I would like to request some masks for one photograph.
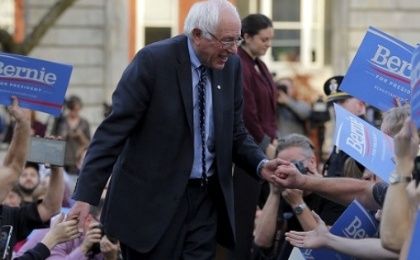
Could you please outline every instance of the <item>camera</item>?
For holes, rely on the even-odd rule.
[[[293,163],[300,173],[305,174],[307,174],[309,171],[310,170],[306,167],[304,165],[302,161],[292,160],[291,162]]]
[[[101,252],[100,247],[100,243],[94,243],[91,247],[87,253],[87,256],[92,257],[100,253]],[[98,225],[93,227],[93,228],[97,228],[100,229],[101,233],[101,238],[105,235],[104,228],[102,224],[100,222]],[[107,236],[108,239],[111,243],[115,244],[119,241],[115,238]]]

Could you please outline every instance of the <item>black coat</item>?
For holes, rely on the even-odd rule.
[[[75,199],[93,204],[97,204],[108,177],[113,173],[102,217],[106,233],[117,238],[128,246],[140,252],[146,252],[152,249],[167,228],[185,190],[191,172],[193,161],[193,119],[191,63],[189,57],[186,36],[179,36],[147,46],[139,52],[125,71],[113,95],[112,112],[98,128],[89,147],[74,195]],[[216,201],[218,209],[218,239],[221,244],[231,247],[234,242],[234,220],[232,174],[232,160],[249,172],[255,173],[258,164],[265,156],[246,131],[242,119],[242,109],[243,105],[240,62],[238,56],[231,56],[223,70],[211,70],[215,141],[215,170],[220,190]]]

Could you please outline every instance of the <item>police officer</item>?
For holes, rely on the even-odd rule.
[[[324,165],[323,174],[326,177],[356,177],[360,178],[364,170],[364,168],[343,151],[339,150],[335,145],[330,155]],[[324,84],[324,91],[327,97],[327,102],[330,106],[334,103],[339,104],[350,112],[358,116],[363,117],[366,111],[366,107],[364,103],[345,92],[340,89],[340,85],[343,79],[343,76],[339,75],[329,78]],[[342,205],[326,199],[324,199],[320,202],[319,209],[328,213],[323,215],[323,220],[330,225],[332,225],[344,211],[346,207]],[[358,172],[358,174],[349,175],[349,173],[353,174],[354,172]]]
[[[340,89],[340,85],[344,77],[339,75],[329,78],[324,84],[324,91],[327,97],[327,102],[331,104],[334,102],[340,105],[350,112],[357,116],[364,117],[366,111],[366,107],[365,103],[356,98],[353,97]],[[324,165],[323,175],[327,177],[344,177],[344,166],[346,162],[349,157],[346,153],[340,150],[334,145],[332,152]],[[364,169],[363,166],[356,164],[362,173]],[[348,177],[354,177],[352,176],[345,176]]]

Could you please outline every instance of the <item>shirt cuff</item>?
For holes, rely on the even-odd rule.
[[[36,256],[40,257],[40,259],[45,259],[50,256],[50,252],[49,248],[45,245],[43,243],[39,242],[33,249],[27,250],[30,251],[31,251],[36,254]]]
[[[267,159],[263,159],[258,165],[256,171],[257,169],[257,176],[261,178],[262,180],[261,171],[265,164],[269,162],[269,160]]]

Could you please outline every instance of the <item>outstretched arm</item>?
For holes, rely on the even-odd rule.
[[[305,248],[314,248],[327,247],[341,253],[354,256],[358,258],[369,259],[398,259],[398,254],[384,249],[381,245],[380,239],[375,238],[359,239],[354,239],[346,238],[334,235],[329,232],[328,228],[316,213],[313,213],[318,225],[314,230],[305,232],[299,232],[293,231],[286,233],[286,240],[290,242],[294,246]]]
[[[311,211],[305,203],[304,199],[303,198],[303,192],[302,190],[294,189],[287,189],[282,192],[282,196],[292,208],[294,210],[295,208],[299,206],[303,206],[303,211],[298,213],[296,211],[295,214],[303,230],[308,231],[314,229],[317,225],[316,219],[312,215]]]
[[[254,234],[254,242],[257,246],[267,248],[271,247],[275,236],[278,214],[279,206],[281,198],[281,190],[275,187],[270,184],[270,193],[264,206],[261,212],[261,214],[256,223]]]
[[[420,215],[420,185],[416,184],[416,180],[412,180],[407,186],[407,193],[409,200],[410,207],[410,211],[409,213],[411,216],[412,222],[410,225],[409,230],[410,230],[406,237],[401,249],[400,254],[400,259],[408,259],[409,249],[413,246],[412,242],[413,238],[414,233],[415,235],[416,226],[416,222]]]
[[[20,108],[16,97],[13,97],[12,105],[8,108],[12,117],[15,119],[15,125],[12,139],[9,147],[4,159],[3,165],[0,169],[0,202],[2,202],[5,198],[12,187],[13,183],[15,183],[19,177],[23,169],[26,160],[27,150],[31,130],[29,116],[29,110]]]
[[[49,185],[45,196],[42,203],[38,204],[38,211],[40,216],[43,221],[47,221],[54,215],[60,211],[62,200],[63,202],[64,190],[64,185],[65,187],[64,180],[63,171],[61,167],[53,166],[51,168],[51,173]]]
[[[410,205],[406,190],[407,184],[406,180],[401,182],[392,184],[388,188],[384,204],[380,228],[382,245],[386,248],[399,253],[406,237],[410,232],[412,220],[412,214],[410,214]],[[400,177],[400,178],[411,177],[414,164],[414,160],[418,152],[419,140],[416,127],[408,118],[405,122],[403,127],[395,137],[394,142],[396,161],[396,168],[394,174]]]
[[[330,200],[334,201],[343,205],[347,205],[356,199],[367,209],[378,209],[380,205],[375,202],[372,192],[373,183],[368,181],[350,178],[321,178],[308,175],[304,175],[299,172],[294,165],[288,164],[280,164],[275,171],[275,176],[272,177],[272,181],[279,186],[285,188],[292,188],[310,191],[314,192]]]

